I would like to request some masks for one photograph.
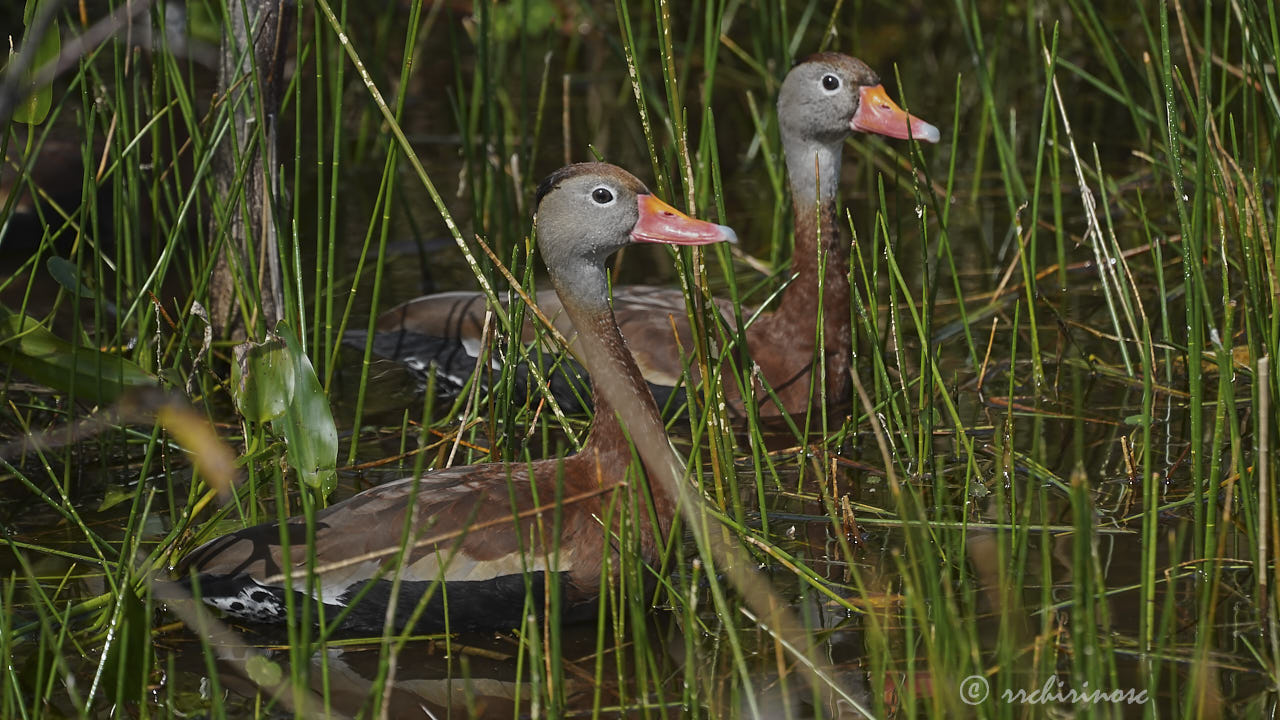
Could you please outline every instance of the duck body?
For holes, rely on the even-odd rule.
[[[702,243],[735,240],[730,229],[686,217],[655,198],[634,177],[611,165],[587,163],[558,170],[539,187],[538,242],[566,314],[574,321],[584,365],[600,380],[593,387],[596,411],[584,449],[571,456],[522,464],[482,464],[439,470],[372,488],[316,513],[310,533],[304,517],[253,526],[213,540],[189,553],[179,571],[204,601],[239,619],[260,622],[285,622],[290,598],[297,614],[302,602],[318,604],[328,620],[350,631],[381,632],[390,615],[393,628],[412,628],[419,632],[516,628],[529,613],[542,614],[544,594],[554,582],[561,598],[561,620],[591,612],[605,580],[603,558],[631,551],[643,562],[656,563],[677,505],[668,485],[646,482],[631,460],[637,451],[647,472],[670,478],[681,464],[667,440],[659,411],[617,328],[609,307],[605,257],[630,242]]]
[[[404,559],[392,626],[404,629],[416,613],[421,614],[414,631],[425,633],[518,627],[527,612],[542,613],[540,604],[527,610],[525,598],[543,598],[548,581],[559,584],[563,619],[570,620],[590,612],[601,587],[601,561],[606,550],[599,520],[612,493],[592,496],[584,481],[589,462],[630,464],[630,456],[591,448],[570,458],[536,462],[526,466],[491,464],[455,467],[374,487],[315,514],[314,540],[309,544],[305,518],[293,517],[284,524],[290,544],[286,555],[278,523],[261,524],[214,540],[195,551],[187,562],[200,570],[201,598],[226,613],[244,620],[268,623],[285,622],[288,616],[286,595],[292,591],[295,612],[313,598],[320,599],[328,624],[353,605],[341,625],[346,630],[376,634],[383,630],[393,591],[395,559],[408,520],[414,539]],[[317,586],[306,589],[306,572],[293,576],[286,587],[285,571],[304,570],[314,552]],[[557,498],[580,498],[555,521]],[[639,548],[641,558],[658,556],[650,535],[647,546]],[[517,513],[544,505],[549,509],[512,520]],[[429,597],[420,613],[416,607],[423,596]],[[559,524],[559,535],[548,537]]]
[[[377,356],[399,360],[424,380],[434,371],[436,391],[445,397],[456,397],[464,388],[479,363],[487,303],[484,294],[468,291],[451,291],[414,298],[382,313],[376,322],[371,351]],[[684,365],[675,365],[677,347],[692,348],[693,337],[686,318],[683,292],[674,288],[646,285],[617,286],[613,292],[613,310],[637,364],[660,408],[684,403]],[[570,344],[568,355],[549,342],[534,348],[539,336],[527,316],[520,336],[558,405],[567,413],[583,413],[591,408],[590,376],[577,358],[576,330],[553,288],[537,291],[535,303]],[[536,378],[527,361],[514,363],[516,397],[537,397]],[[349,332],[345,341],[363,348],[365,332]],[[729,327],[733,326],[732,306],[722,301],[719,308]],[[491,357],[488,368],[496,374],[501,370],[502,359]],[[671,319],[667,324],[653,322],[654,318]],[[487,376],[481,382],[488,387]]]
[[[850,321],[849,248],[837,224],[837,195],[844,140],[856,131],[937,143],[939,130],[903,111],[888,98],[877,75],[860,60],[838,53],[819,53],[794,66],[783,82],[778,99],[779,126],[790,183],[795,226],[795,242],[789,283],[776,306],[758,314],[745,330],[748,353],[779,403],[769,401],[759,378],[753,388],[761,415],[799,414],[817,405],[822,392],[834,406],[848,398],[852,347]],[[415,298],[382,314],[372,349],[383,357],[400,359],[424,374],[431,367],[454,378],[449,387],[459,388],[475,370],[486,303],[479,293],[448,293]],[[691,358],[692,338],[681,292],[671,288],[615,288],[614,310],[621,330],[637,353],[637,364],[661,405],[668,405],[670,394],[700,379]],[[568,410],[577,409],[584,395],[573,364],[559,361],[549,347],[545,370],[554,396]],[[540,291],[537,300],[567,338],[573,334],[571,317],[554,312],[559,303]],[[741,416],[745,408],[737,382],[725,377],[726,404],[731,415]],[[720,303],[721,313],[731,331],[735,329],[730,304]],[[523,392],[531,392],[527,368],[517,369]],[[812,381],[814,372],[821,367],[826,387]],[[742,317],[756,316],[756,309],[744,309]],[[348,339],[363,346],[363,334]],[[816,346],[821,325],[822,353]]]

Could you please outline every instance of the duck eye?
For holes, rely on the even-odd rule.
[[[839,89],[841,84],[839,78],[832,74],[825,74],[822,79],[822,85],[824,89],[829,92],[833,92]]]
[[[600,205],[606,205],[610,203],[614,200],[614,195],[607,188],[599,187],[592,191],[592,199]]]

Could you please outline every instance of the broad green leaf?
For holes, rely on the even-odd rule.
[[[293,329],[282,321],[277,327],[278,337],[283,338],[293,362],[295,380],[291,402],[284,416],[272,421],[273,427],[285,437],[288,448],[288,462],[298,473],[303,482],[312,487],[321,489],[326,496],[336,485],[336,464],[338,449],[338,438],[328,399],[307,356],[303,351]]]
[[[46,268],[56,282],[74,295],[81,299],[97,300],[97,294],[82,282],[77,265],[66,259],[55,255],[49,257],[46,262]]]
[[[112,484],[107,486],[102,500],[97,509],[97,512],[103,512],[109,509],[127,501],[132,501],[136,494],[137,490],[133,485],[116,485]]]
[[[265,422],[274,420],[284,415],[294,393],[295,380],[294,363],[288,355],[288,348],[281,338],[273,334],[261,343],[253,342],[242,343],[234,348],[235,361],[232,366],[232,396],[240,413],[248,420],[255,422]]]
[[[281,681],[283,677],[283,671],[279,664],[262,655],[253,655],[246,660],[244,666],[246,673],[258,686],[269,690],[275,688]]]
[[[39,124],[44,121],[50,110],[52,98],[52,87],[48,84],[36,88],[36,77],[46,65],[56,60],[60,53],[60,26],[56,16],[49,25],[46,32],[34,48],[27,47],[31,39],[28,33],[24,33],[21,52],[25,53],[34,51],[34,55],[20,81],[20,86],[25,96],[22,102],[16,107],[12,116],[13,120],[34,125]],[[59,0],[28,0],[24,13],[24,24],[29,31],[31,24],[42,6],[55,4]]]
[[[271,422],[273,429],[285,438],[287,450],[287,463],[297,471],[303,483],[328,493],[336,484],[337,433],[328,400],[309,360],[301,348],[292,329],[284,322],[262,343],[246,342],[236,347],[232,375],[232,393],[241,414],[252,422]]]
[[[126,388],[155,386],[156,379],[130,360],[93,348],[73,344],[56,336],[35,319],[0,306],[0,364],[7,364],[39,383],[63,392],[74,392],[76,396],[101,404],[112,403]]]

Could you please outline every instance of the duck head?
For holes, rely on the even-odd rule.
[[[677,245],[700,245],[723,241],[737,242],[732,228],[691,218],[655,196],[633,175],[615,166],[603,163],[581,163],[564,167],[548,176],[538,187],[536,220],[540,250],[557,289],[564,285],[570,296],[597,299],[604,287],[585,287],[586,278],[603,274],[604,263],[608,256],[632,243],[659,243]]]
[[[937,143],[941,136],[935,126],[905,112],[889,98],[877,74],[861,60],[838,53],[819,53],[808,58],[795,66],[783,81],[778,100],[778,113],[783,133],[812,142],[839,143],[851,132],[867,132],[900,139],[911,137],[924,142]]]

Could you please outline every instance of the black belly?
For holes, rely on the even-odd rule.
[[[399,632],[411,627],[413,632],[422,634],[487,630],[508,630],[519,627],[528,613],[540,619],[545,619],[546,572],[502,576],[487,580],[437,583],[429,581],[401,581],[392,627]],[[207,603],[240,620],[258,623],[286,623],[289,617],[284,588],[260,585],[247,576],[217,577],[205,575],[198,578],[200,597]],[[363,633],[382,634],[394,584],[389,580],[373,580],[354,586],[335,602],[322,605],[327,626],[336,623],[341,630]],[[574,622],[594,617],[597,602],[593,599],[581,597],[568,582],[564,573],[556,573],[562,600],[559,615],[561,622]],[[304,603],[316,603],[310,596],[294,590],[294,617],[301,617]],[[316,618],[315,605],[310,616]]]

